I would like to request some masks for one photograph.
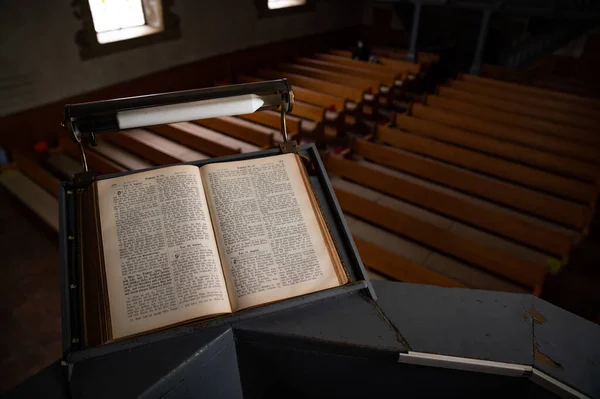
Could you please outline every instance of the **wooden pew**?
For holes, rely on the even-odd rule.
[[[468,115],[476,115],[478,118],[503,124],[531,130],[552,136],[575,141],[581,144],[600,146],[600,135],[598,132],[556,123],[542,119],[519,115],[479,105],[461,101],[456,99],[450,99],[438,96],[424,96],[423,103],[430,106],[449,110]]]
[[[117,133],[110,133],[103,136],[107,141],[125,148],[134,153],[159,165],[185,162],[209,158],[208,155],[190,149],[180,144],[144,129],[131,129],[133,130],[124,131]]]
[[[305,88],[294,84],[292,88],[296,100],[311,104],[318,105],[328,109],[333,108],[334,111],[343,111],[345,108],[346,99],[345,98]],[[245,75],[241,75],[236,78],[241,83],[246,83],[264,81],[264,79]]]
[[[398,114],[395,120],[397,127],[420,135],[455,144],[489,154],[516,161],[539,168],[590,182],[595,182],[598,176],[598,171],[595,165],[567,158],[504,141],[474,133],[469,132],[463,129],[454,128],[445,124],[422,119],[404,114]]]
[[[9,192],[27,207],[52,229],[58,233],[59,227],[58,202],[55,197],[27,176],[18,170],[14,169],[6,169],[0,173],[0,184]],[[56,188],[58,188],[58,179],[56,182]]]
[[[128,170],[133,170],[146,169],[152,167],[154,164],[133,154],[118,146],[102,138],[98,138],[98,145],[87,150],[86,155],[91,152],[95,152],[99,154],[104,158]]]
[[[295,101],[291,115],[297,116],[318,122],[325,120],[331,121],[336,119],[339,116],[338,111],[344,111],[346,104],[346,99],[334,96],[324,93],[296,86],[292,87],[294,93]],[[264,81],[264,79],[242,75],[238,77],[238,81],[243,82],[255,82]],[[333,113],[329,118],[328,112]],[[299,106],[295,107],[297,103]]]
[[[395,233],[387,231],[370,223],[355,218],[348,214],[344,214],[346,222],[358,247],[360,241],[368,243],[398,258],[395,267],[401,269],[404,280],[408,282],[438,285],[437,276],[468,287],[508,292],[523,293],[532,293],[527,289],[491,274],[483,270],[437,252],[412,240],[408,240]],[[370,263],[375,270],[385,274],[385,264],[386,255],[372,258]],[[416,276],[413,272],[413,267],[406,270],[403,266],[407,261],[419,267]],[[341,179],[333,176],[331,182],[336,185]],[[344,181],[341,189],[352,189]],[[360,253],[364,263],[367,255]],[[423,276],[430,281],[422,281]],[[429,277],[427,273],[433,273]]]
[[[343,112],[337,112],[335,109],[344,110],[348,104],[345,99],[303,88],[296,86],[292,86],[295,98],[294,106],[290,115],[302,118],[315,123],[314,129],[310,130],[311,139],[320,140],[323,134],[334,137],[347,126],[349,127],[355,125],[356,121],[350,124],[346,124],[344,119],[342,119]],[[265,79],[246,76],[239,76],[238,80],[244,82],[252,82],[261,81]],[[327,108],[334,108],[332,110]]]
[[[243,142],[191,123],[184,122],[167,125],[151,126],[150,130],[179,142],[188,147],[204,150],[205,153],[212,156],[222,156],[236,154],[244,152],[258,151],[260,148],[254,145]],[[110,160],[105,158],[93,149],[86,151],[89,166],[101,173],[108,173],[121,172],[127,169]],[[73,144],[66,140],[61,142],[61,146],[65,152],[75,156],[79,156],[78,148]],[[133,165],[135,169],[139,169],[139,166],[148,167],[152,165],[148,164],[146,165]],[[125,156],[131,159],[131,153]],[[100,146],[101,149],[106,146]]]
[[[503,111],[508,112],[514,115],[522,115],[560,123],[564,125],[573,126],[594,131],[598,131],[600,127],[600,122],[593,119],[580,116],[575,117],[570,114],[556,110],[549,109],[533,105],[524,106],[520,103],[462,90],[444,85],[437,87],[436,91],[439,97],[458,100]]]
[[[50,150],[45,160],[45,165],[51,169],[59,176],[63,179],[71,179],[77,174],[83,172],[83,167],[80,161],[80,157],[71,157],[59,151],[55,150]]]
[[[279,69],[292,73],[352,86],[365,90],[364,100],[373,101],[369,96],[373,95],[375,100],[375,104],[387,107],[393,104],[392,99],[400,95],[404,96],[404,91],[401,80],[397,80],[393,74],[383,74],[370,71],[366,71],[362,68],[318,60],[305,58],[303,63],[300,58],[294,63],[288,63],[280,64]]]
[[[289,63],[283,63],[278,65],[278,70],[323,80],[358,88],[368,92],[378,93],[380,89],[380,81],[375,79],[359,77],[343,73],[330,71],[308,66]]]
[[[354,241],[363,262],[367,268],[373,269],[382,274],[393,278],[398,281],[410,282],[410,283],[434,285],[444,287],[452,287],[465,288],[465,285],[457,281],[435,272],[420,265],[395,254],[382,247],[364,240],[355,237]]]
[[[128,169],[106,158],[98,152],[93,147],[85,149],[86,158],[89,168],[103,174],[117,173],[126,171]],[[60,141],[60,150],[65,153],[66,153],[75,158],[80,156],[78,145],[72,142],[69,138],[63,137]]]
[[[585,97],[573,94],[550,90],[533,86],[514,83],[468,74],[459,74],[457,79],[469,82],[474,82],[479,84],[492,86],[498,88],[505,89],[510,91],[533,95],[551,99],[558,101],[580,104],[581,106],[596,109],[600,109],[600,100],[588,97]]]
[[[257,70],[257,75],[264,78],[271,79],[287,78],[293,86],[298,86],[340,97],[359,103],[363,101],[363,90],[356,88],[304,76],[290,73],[284,73],[266,69]]]
[[[278,79],[284,77],[288,79],[293,87],[299,86],[303,88],[320,92],[333,96],[344,98],[345,102],[343,121],[347,126],[359,126],[357,116],[368,115],[374,115],[373,105],[375,104],[375,97],[365,93],[360,89],[300,75],[288,73],[283,73],[271,70],[262,69],[257,71],[257,75],[266,79]]]
[[[344,111],[345,107],[346,100],[345,98],[332,95],[304,88],[299,86],[293,86],[293,91],[296,99],[303,102],[320,106],[326,109],[331,109],[336,112],[340,112]]]
[[[370,281],[380,280],[383,281],[393,281],[392,279],[387,276],[376,271],[371,268],[370,268],[365,265],[366,269],[367,276],[369,277]]]
[[[399,68],[392,66],[386,66],[386,65],[370,63],[365,61],[356,60],[331,54],[318,53],[313,55],[312,58],[330,62],[334,62],[340,64],[354,66],[363,68],[365,70],[382,73],[390,74],[394,74],[395,78],[405,77],[407,73],[407,68]]]
[[[360,78],[342,73],[327,71],[301,65],[291,64],[280,64],[279,68],[282,74],[286,75],[290,73],[334,83],[342,85],[346,87],[362,90],[362,97],[364,101],[362,108],[363,114],[368,115],[372,115],[376,114],[376,110],[380,104],[388,105],[389,99],[389,87],[380,87],[380,82],[376,80]]]
[[[58,232],[59,227],[58,214],[58,203],[57,198],[61,180],[43,166],[43,163],[30,156],[19,153],[13,153],[12,156],[18,169],[9,169],[0,173],[0,184],[32,211],[46,224],[53,230]],[[52,151],[48,156],[53,157],[54,169],[66,168],[59,173],[65,177],[77,171],[81,168],[76,164],[65,162],[66,156],[56,151]],[[78,166],[76,171],[72,167]]]
[[[554,272],[560,269],[561,262],[555,258],[543,252],[521,244],[513,240],[509,240],[462,222],[457,219],[446,216],[416,204],[383,193],[336,176],[331,176],[331,182],[334,188],[339,188],[357,194],[373,203],[379,204],[401,213],[410,215],[422,221],[447,230],[462,237],[499,250],[531,263],[543,265]],[[381,173],[434,190],[443,192],[480,205],[494,207],[491,204],[443,187],[392,169],[363,160],[359,160],[360,164]],[[545,223],[520,214],[519,216],[539,224]],[[556,225],[547,224],[546,226],[552,229],[562,229]],[[559,267],[549,268],[549,258],[553,264]],[[567,229],[561,231],[569,234],[575,234]],[[377,243],[374,238],[366,237],[369,241]],[[501,212],[506,210],[500,208]]]
[[[344,119],[341,118],[343,113],[327,110],[326,108],[319,106],[299,101],[295,101],[293,109],[291,114],[308,120],[315,123],[315,127],[311,133],[311,139],[320,140],[323,134],[330,137],[336,137],[340,132],[345,130],[344,126],[354,126],[355,122],[351,124],[346,124]]]
[[[323,135],[335,137],[340,132],[356,125],[356,120],[353,114],[357,114],[357,105],[351,101],[348,101],[344,98],[293,85],[292,87],[296,101],[292,110],[291,115],[303,118],[315,123],[314,128],[309,133],[312,139],[320,140]],[[243,75],[238,76],[238,81],[245,82],[255,82],[262,81],[265,79]],[[343,112],[337,112],[338,109]],[[354,118],[349,120],[346,118]]]
[[[404,70],[410,73],[416,74],[421,71],[421,63],[412,63],[405,61],[384,57],[379,56],[380,63],[375,65],[381,65],[392,68],[396,68],[399,70]],[[366,61],[356,60],[352,59],[352,54],[350,51],[340,50],[331,50],[330,53],[336,57],[344,59],[366,63]]]
[[[545,172],[484,154],[409,133],[402,132],[401,130],[389,127],[379,126],[376,132],[376,138],[385,143],[401,149],[431,157],[453,164],[506,180],[511,181],[529,188],[538,189],[565,198],[582,202],[588,205],[595,203],[597,192],[597,186]],[[411,117],[403,115],[398,119]]]
[[[485,270],[472,266],[455,258],[438,253],[432,252],[423,266],[463,283],[471,288],[495,291],[517,293],[526,293],[538,296],[540,295],[542,288],[535,288],[532,290],[485,271]]]
[[[271,111],[261,111],[250,114],[242,115],[238,116],[243,119],[261,124],[272,128],[280,130],[281,128],[281,117],[279,112]],[[287,115],[286,118],[287,131],[290,136],[292,136],[301,132],[301,120],[297,117]]]
[[[315,105],[300,101],[295,101],[294,104],[293,109],[291,114],[299,117],[319,123],[323,122],[325,119],[325,113],[326,109],[324,107]]]
[[[547,272],[546,267],[525,261],[492,247],[487,246],[461,236],[445,229],[377,203],[373,203],[362,196],[334,187],[338,201],[344,211],[392,231],[464,260],[490,272],[501,276],[533,289],[542,286]]]
[[[588,224],[591,218],[591,209],[586,206],[563,200],[528,189],[451,166],[405,153],[395,148],[372,143],[359,139],[352,144],[352,152],[376,163],[433,181],[479,197],[553,221],[582,231]]]
[[[374,79],[387,86],[391,87],[397,84],[396,73],[388,73],[366,70],[360,66],[348,65],[303,57],[295,59],[296,63],[307,66],[346,74],[370,79]]]
[[[413,104],[409,112],[418,118],[443,123],[450,126],[467,130],[503,140],[505,140],[566,157],[596,164],[600,162],[600,155],[596,148],[590,147],[560,138],[552,137],[529,130],[487,121],[473,116],[457,114],[440,108],[418,104]]]
[[[428,245],[395,233],[363,219],[358,219],[345,212],[347,224],[354,238],[361,239],[382,247],[390,252],[421,265],[426,268],[460,282],[470,287],[496,290],[510,292],[528,292],[521,286],[498,277],[457,258],[451,258]],[[397,212],[415,217],[428,224],[433,224],[440,228],[447,229],[452,233],[511,254],[531,263],[545,264],[548,258],[544,255],[536,256],[525,248],[513,245],[506,241],[496,237],[489,241],[490,235],[482,232],[477,233],[474,229],[470,231],[457,227],[461,224],[419,208],[402,201],[335,176],[331,176],[331,182],[334,188],[356,194],[372,203],[376,203]],[[375,165],[377,169],[390,170],[383,167]]]
[[[16,152],[12,154],[12,156],[15,163],[20,172],[24,174],[42,188],[51,194],[55,197],[58,197],[58,193],[60,182],[55,176],[33,159],[20,153]]]
[[[520,104],[524,106],[542,107],[547,109],[570,114],[574,117],[582,116],[588,119],[593,119],[598,120],[597,110],[576,104],[557,100],[553,98],[546,98],[542,96],[529,93],[516,92],[488,85],[479,84],[474,82],[458,80],[454,80],[447,83],[450,87],[494,97],[508,101],[512,101]]]
[[[149,127],[148,129],[180,143],[188,147],[200,151],[205,154],[217,157],[249,152],[258,151],[260,148],[256,146],[214,131],[190,122],[182,122],[165,125],[160,125]]]
[[[381,46],[373,46],[372,49],[373,54],[388,57],[393,59],[406,60],[408,53],[408,49],[399,49],[391,47]],[[418,52],[418,59],[424,62],[429,64],[439,62],[440,58],[439,54],[432,53]]]
[[[405,63],[410,63],[406,60],[408,56],[408,49],[398,49],[381,46],[375,46],[371,48],[372,54],[378,56],[381,61],[385,63],[386,60],[391,61],[399,61]],[[431,53],[418,52],[418,64],[425,66],[439,61],[439,55]],[[352,57],[352,51],[348,50],[341,50],[338,49],[329,51],[333,54],[346,57]]]
[[[329,173],[348,179],[360,184],[450,217],[464,221],[470,224],[522,243],[534,247],[562,258],[567,256],[572,246],[573,236],[562,232],[545,228],[491,208],[478,205],[447,194],[424,187],[379,171],[365,164],[335,156],[327,156],[326,161],[326,166]]]
[[[214,118],[198,120],[193,122],[207,128],[227,134],[233,137],[247,141],[264,149],[270,148],[273,144],[273,139],[275,130],[267,127],[249,122],[240,118],[230,117],[222,117],[218,118]]]

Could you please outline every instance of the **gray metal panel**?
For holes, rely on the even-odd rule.
[[[293,309],[259,317],[235,325],[236,336],[246,339],[258,340],[287,341],[287,345],[292,344],[296,347],[318,347],[321,343],[321,350],[332,351],[331,345],[336,345],[334,352],[338,354],[345,353],[366,353],[372,350],[387,352],[391,361],[397,361],[398,353],[408,351],[406,347],[398,336],[394,326],[382,317],[375,302],[371,299],[358,293],[354,293],[345,296],[332,298]],[[296,342],[300,340],[313,341],[309,343]],[[259,337],[266,334],[267,338]],[[374,352],[369,354],[375,356]]]
[[[342,353],[326,352],[316,348],[309,349],[269,342],[257,342],[238,339],[238,357],[245,398],[442,398],[446,397],[459,398],[521,398],[528,397],[528,388],[531,384],[527,378],[518,378],[397,363],[393,361],[346,355]]]
[[[68,213],[66,208],[65,191],[61,185],[58,191],[59,221],[59,262],[60,268],[59,272],[61,299],[61,319],[62,341],[62,351],[66,353],[70,345],[70,328],[71,324],[70,315],[70,301],[69,284],[67,242],[67,219]]]
[[[526,365],[533,365],[532,340],[532,322],[527,316],[534,302],[531,295],[515,294],[468,289],[450,288],[380,281],[372,282],[378,295],[378,302],[384,313],[396,326],[413,352],[414,351]]]
[[[145,392],[149,394],[153,388],[160,390],[168,385],[171,377],[189,366],[193,369],[209,360],[215,354],[210,348],[233,344],[233,336],[230,329],[221,328],[157,342],[147,345],[79,362],[74,365],[70,386],[73,397],[99,398],[120,397],[136,397]],[[222,373],[229,373],[231,369],[237,371],[237,365],[236,361],[223,369]]]
[[[600,327],[531,296],[377,281],[375,285],[386,318],[364,291],[312,302],[307,301],[301,306],[239,322],[232,328],[206,328],[169,339],[145,341],[143,345],[82,361],[73,366],[71,392],[73,397],[130,397],[144,394],[148,397],[240,397],[240,379],[245,398],[261,397],[444,397],[511,397],[548,398],[556,396],[525,378],[503,376],[397,363],[397,353],[405,350],[399,332],[409,341],[412,350],[533,365],[531,351],[535,344],[540,351],[560,367],[552,366],[541,360],[535,361],[535,367],[555,378],[591,396],[598,396]],[[64,373],[66,368],[56,363],[11,392],[10,397],[66,397]],[[535,319],[535,342],[532,327]]]
[[[591,397],[600,397],[600,326],[564,310],[538,298],[534,298],[534,305],[534,332],[534,343],[536,350],[535,368]]]
[[[215,328],[228,327],[237,322],[247,320],[255,317],[293,308],[299,306],[329,298],[355,292],[360,289],[367,288],[363,282],[358,282],[353,284],[349,284],[339,287],[321,291],[277,302],[264,306],[247,309],[232,314],[219,317],[205,321],[201,321],[167,329],[162,331],[146,334],[133,338],[106,344],[70,353],[67,358],[70,364],[93,358],[97,356],[103,356],[115,352],[130,350],[137,347],[146,345],[167,339],[185,336],[193,333],[214,330]]]
[[[185,397],[230,398],[243,398],[242,387],[238,367],[235,339],[232,330],[228,330],[216,340],[203,347],[186,362],[170,372],[165,378],[159,380],[142,394],[140,398],[181,398]]]

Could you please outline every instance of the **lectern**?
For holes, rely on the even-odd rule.
[[[265,157],[292,150],[303,156],[311,170],[310,181],[350,276],[350,283],[344,286],[255,308],[214,320],[203,321],[91,348],[81,348],[80,298],[77,287],[77,214],[73,198],[77,188],[106,176],[95,176],[88,172],[62,184],[59,194],[63,341],[64,357],[8,394],[13,397],[100,398],[134,397],[153,398],[205,397],[243,398],[320,397],[543,397],[600,397],[600,327],[530,295],[435,287],[395,282],[369,282],[315,146],[291,143],[285,132],[285,114],[293,105],[293,94],[285,80],[271,82],[66,106],[65,124],[80,147],[85,167],[84,141],[94,142],[96,133],[133,127],[279,108],[282,116],[283,145],[276,149],[195,162],[191,164]]]

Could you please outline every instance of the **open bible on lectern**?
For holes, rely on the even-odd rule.
[[[78,208],[96,216],[79,218],[82,274],[84,345],[90,346],[199,319],[225,314],[251,307],[345,284],[348,280],[300,158],[297,154],[291,153],[242,161],[213,163],[202,166],[178,165],[98,181],[80,191]]]

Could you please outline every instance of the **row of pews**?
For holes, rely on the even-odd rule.
[[[595,100],[466,75],[437,88],[437,95],[424,95],[422,100],[396,116],[390,126],[377,126],[371,136],[352,140],[346,156],[328,159],[329,170],[344,179],[338,195],[343,208],[351,214],[370,221],[427,249],[426,260],[416,250],[412,260],[469,286],[514,291],[526,290],[539,293],[548,273],[556,273],[567,263],[570,251],[586,235],[595,207],[597,191],[599,152],[594,111],[600,104]],[[427,260],[448,256],[441,266]],[[449,91],[462,95],[461,99],[446,95]],[[511,112],[501,109],[504,104],[511,104]],[[382,205],[365,209],[368,202]],[[396,248],[407,244],[396,239]],[[402,249],[400,255],[407,256],[410,252]]]
[[[239,83],[286,77],[293,85],[296,102],[288,123],[289,132],[299,141],[316,142],[323,150],[323,157],[334,188],[362,258],[373,277],[427,284],[540,294],[548,274],[558,273],[567,263],[572,248],[586,236],[596,202],[600,155],[600,136],[594,111],[600,104],[598,100],[464,74],[437,87],[434,93],[420,95],[423,82],[434,79],[439,56],[419,53],[419,63],[413,64],[400,60],[407,55],[399,50],[375,48],[380,65],[352,59],[350,52],[338,50],[292,59],[236,76]],[[279,114],[270,111],[236,117],[227,117],[158,126],[102,135],[98,146],[87,150],[89,168],[103,174],[254,151],[272,147],[281,141]],[[57,189],[59,180],[70,178],[81,171],[76,147],[64,137],[58,147],[43,154],[12,154],[15,167],[0,174],[0,182],[53,228],[57,229]]]

